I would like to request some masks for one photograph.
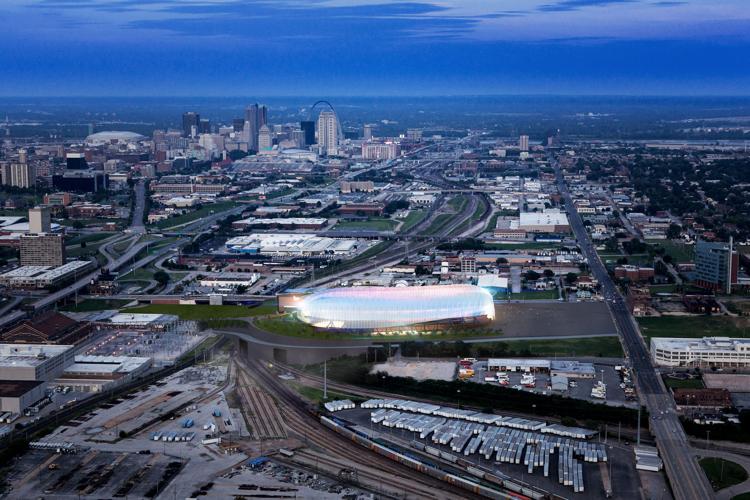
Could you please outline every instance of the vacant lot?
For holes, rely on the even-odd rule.
[[[700,459],[700,464],[707,476],[714,490],[717,491],[743,482],[748,479],[748,474],[742,466],[736,463],[731,461],[713,457]]]
[[[274,301],[270,301],[255,307],[251,307],[232,305],[224,305],[218,306],[203,304],[191,305],[169,304],[153,304],[127,309],[127,312],[134,313],[163,314],[170,314],[179,316],[182,320],[207,320],[250,317],[275,313],[276,309]]]
[[[665,316],[661,317],[646,317],[638,319],[642,334],[647,340],[654,337],[698,338],[716,336],[741,337],[746,338],[750,337],[750,321],[746,318],[719,316]]]

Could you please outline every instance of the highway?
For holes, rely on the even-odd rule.
[[[430,226],[434,220],[434,216],[439,215],[440,211],[438,208],[444,199],[436,201],[427,217],[402,236],[398,241],[377,255],[358,265],[350,267],[344,267],[334,273],[308,283],[304,286],[313,287],[326,285],[336,281],[343,277],[374,270],[387,265],[398,263],[408,255],[413,255],[435,246],[435,242],[445,240],[452,236],[457,236],[457,230],[462,235],[466,234],[468,230],[461,230],[464,225],[472,216],[481,203],[484,207],[483,216],[479,219],[482,223],[480,229],[475,229],[476,225],[470,228],[474,233],[483,231],[487,216],[491,211],[487,199],[482,195],[472,195],[461,211],[441,228],[433,237],[417,242],[410,243],[408,240],[412,237],[418,235]],[[443,183],[435,178],[431,178],[429,182]]]
[[[558,186],[567,207],[571,226],[583,253],[587,259],[592,273],[600,284],[616,326],[619,332],[634,373],[641,400],[651,414],[650,427],[656,439],[674,495],[677,500],[709,499],[714,497],[713,491],[706,477],[694,456],[683,428],[679,420],[673,400],[664,386],[651,361],[649,354],[638,327],[623,298],[599,257],[582,222],[580,215],[573,207],[572,198],[557,161],[551,156],[551,162],[555,169]]]

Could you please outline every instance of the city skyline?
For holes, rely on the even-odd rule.
[[[750,69],[738,63],[750,47],[750,18],[741,2],[734,0],[708,4],[696,1],[591,0],[392,2],[386,0],[249,2],[230,0],[148,0],[11,0],[0,7],[0,17],[6,27],[6,49],[0,59],[9,77],[0,88],[1,96],[218,95],[452,95],[493,94],[747,95]],[[160,71],[151,71],[156,61]]]

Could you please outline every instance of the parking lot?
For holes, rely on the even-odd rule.
[[[595,364],[596,379],[579,378],[571,380],[566,391],[552,391],[551,382],[549,373],[535,373],[536,387],[531,388],[521,386],[522,372],[507,372],[509,381],[506,387],[546,395],[555,393],[579,399],[610,404],[637,407],[637,401],[628,401],[624,390],[620,387],[621,381],[619,372],[615,371],[612,365]],[[498,385],[497,381],[488,382],[484,380],[486,376],[495,376],[496,372],[487,370],[487,361],[478,361],[473,364],[474,374],[470,381],[478,383],[486,383]],[[607,388],[605,399],[592,398],[591,391],[596,382],[603,380]]]
[[[372,423],[370,417],[373,410],[359,408],[336,412],[336,416],[358,425],[363,431],[369,434],[374,433],[402,445],[413,448],[416,442],[453,454],[484,467],[491,467],[498,473],[507,475],[515,479],[528,483],[565,498],[573,497],[572,488],[558,483],[558,451],[550,457],[548,476],[543,475],[543,467],[535,467],[532,474],[522,460],[520,464],[495,461],[495,454],[489,459],[477,452],[467,455],[455,452],[449,444],[434,443],[429,435],[422,439],[419,432],[412,432],[404,428],[394,428]],[[629,499],[638,497],[638,480],[632,448],[612,440],[607,443],[601,443],[596,440],[588,440],[591,445],[604,447],[608,458],[607,462],[583,463],[583,480],[585,488],[583,494],[575,494],[574,498],[603,498],[604,476],[612,477],[613,498]],[[577,439],[570,442],[579,442]]]

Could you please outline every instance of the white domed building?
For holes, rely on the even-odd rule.
[[[88,146],[99,146],[111,144],[134,144],[147,139],[145,136],[137,133],[125,131],[102,131],[89,135],[85,140],[85,144]]]

